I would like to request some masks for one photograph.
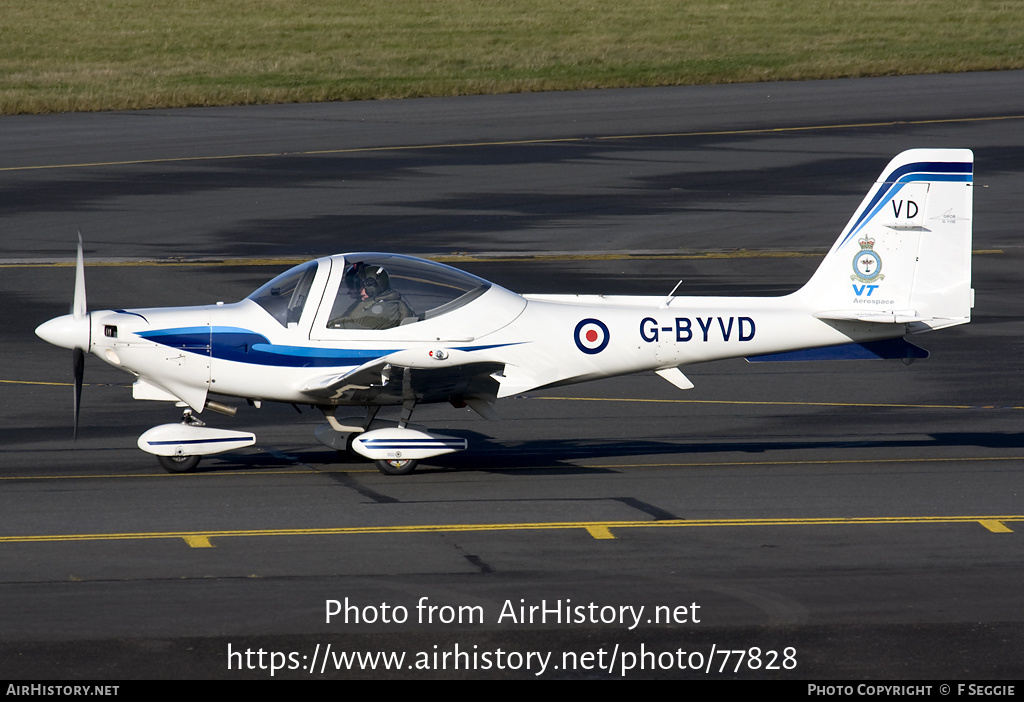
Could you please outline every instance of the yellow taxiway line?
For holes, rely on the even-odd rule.
[[[576,464],[580,469],[612,469],[616,470],[662,468],[740,468],[766,466],[811,466],[931,463],[986,462],[1024,462],[1024,456],[969,456],[965,457],[930,457],[851,459],[832,459],[828,458],[801,460],[655,462],[633,463]],[[296,475],[327,475],[337,473],[364,473],[376,475],[378,471],[374,468],[346,467],[342,469],[290,468],[278,468],[200,472],[196,473],[172,473],[162,472],[94,474],[16,475],[0,476],[0,482],[16,482],[78,480],[155,479],[178,480],[237,477]],[[737,450],[742,452],[742,445],[737,445]],[[480,467],[479,471],[487,471],[487,467]],[[512,471],[516,469],[502,469]]]
[[[1006,523],[1024,521],[1024,515],[983,515],[979,516],[929,516],[907,517],[730,519],[679,519],[655,521],[616,521],[456,524],[273,529],[197,531],[140,532],[0,536],[0,543],[76,542],[81,541],[182,539],[192,548],[208,548],[213,546],[211,539],[234,537],[279,537],[332,536],[500,531],[584,530],[594,538],[602,540],[615,538],[613,531],[643,528],[777,527],[834,525],[841,526],[912,524],[946,524],[977,523],[993,533],[1013,533]]]
[[[217,161],[265,158],[283,158],[299,156],[334,155],[364,153],[504,146],[579,143],[596,143],[623,140],[786,133],[825,130],[869,128],[1016,120],[1024,119],[1024,115],[1006,115],[1000,116],[921,120],[905,120],[874,122],[731,130],[710,130],[689,132],[572,137],[497,141],[363,147],[287,152],[212,155],[207,155],[100,162],[1,167],[0,172],[104,167],[167,163],[182,163],[198,161]]]
[[[703,404],[767,406],[822,407],[887,408],[931,410],[935,409],[950,410],[1024,410],[1024,406],[1000,405],[957,405],[882,403],[864,403],[805,401],[717,400],[635,398],[547,396],[537,396],[529,395],[530,400],[551,401],[603,402],[665,404]],[[0,379],[0,384],[36,385],[45,386],[72,386],[70,382]],[[106,387],[122,387],[118,384],[91,384]]]
[[[449,254],[425,254],[418,256],[432,261],[451,264],[470,263],[522,263],[592,261],[714,260],[803,258],[824,258],[825,252],[824,247],[822,251],[814,252],[744,249],[715,251],[641,252],[594,252],[590,253],[544,252],[485,254],[453,253]],[[309,257],[282,257],[278,258],[202,259],[184,259],[94,260],[86,263],[86,268],[103,267],[217,267],[222,268],[245,267],[286,267],[309,261]],[[14,261],[0,261],[0,268],[69,268],[75,266],[75,262],[68,260],[18,260]],[[998,255],[1006,253],[1003,249],[980,249],[972,251],[972,255]]]
[[[971,410],[983,409],[1024,410],[1024,406],[969,405],[910,404],[888,403],[861,403],[798,401],[773,401],[705,400],[631,398],[564,397],[541,396],[530,396],[532,400],[598,402],[648,403],[661,404],[712,404],[735,405],[768,406],[838,407],[878,408],[927,409],[948,409]]]

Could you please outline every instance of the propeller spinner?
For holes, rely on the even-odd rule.
[[[74,296],[70,314],[52,319],[42,324],[35,330],[37,335],[47,342],[73,351],[74,399],[74,435],[76,439],[84,372],[84,359],[91,346],[91,321],[87,306],[84,269],[84,259],[82,237],[79,231]]]

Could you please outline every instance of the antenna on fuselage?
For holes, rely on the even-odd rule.
[[[684,280],[680,279],[668,295],[660,306],[661,309],[667,309],[674,298],[676,292]]]

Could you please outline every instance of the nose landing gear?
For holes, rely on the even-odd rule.
[[[235,431],[206,427],[202,420],[194,416],[190,409],[185,409],[180,423],[160,425],[145,432],[138,440],[139,448],[156,456],[161,467],[171,473],[184,473],[195,469],[202,456],[254,445],[256,438],[253,433]]]

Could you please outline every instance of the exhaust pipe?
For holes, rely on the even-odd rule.
[[[232,417],[236,415],[237,411],[237,407],[213,401],[207,401],[204,408],[218,413]]]

